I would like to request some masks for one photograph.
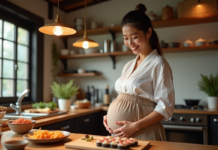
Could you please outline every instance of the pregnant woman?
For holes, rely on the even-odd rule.
[[[161,122],[162,119],[167,120],[172,116],[174,108],[175,101],[173,80],[171,68],[168,63],[162,55],[157,35],[153,29],[151,21],[147,15],[145,14],[146,8],[142,3],[136,6],[136,11],[131,11],[125,15],[122,21],[122,31],[125,45],[129,47],[136,56],[136,58],[128,62],[124,67],[121,76],[117,80],[115,84],[115,88],[119,95],[111,104],[109,108],[106,116],[104,116],[104,125],[107,130],[116,137],[116,136],[123,137],[133,137],[138,139],[166,141],[166,138],[163,126]]]

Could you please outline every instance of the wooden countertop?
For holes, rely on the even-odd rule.
[[[108,107],[91,107],[89,108],[83,109],[79,109],[71,110],[66,114],[50,117],[42,119],[40,119],[36,120],[36,122],[35,127],[38,127],[54,123],[70,119],[90,114],[97,112],[99,112],[103,110],[106,111],[108,110]],[[218,115],[218,110],[184,110],[186,109],[182,110],[175,109],[174,112],[175,113],[193,114],[201,114],[214,115]],[[7,131],[11,129],[8,127],[4,127],[3,126],[2,131]]]
[[[150,142],[150,145],[146,150],[187,150],[217,150],[218,148],[218,146],[205,145],[197,144],[178,143],[174,142],[166,142],[156,141],[146,140]],[[71,141],[86,136],[83,134],[77,134],[71,133],[71,135],[66,139],[62,141],[54,143],[46,144],[35,144],[31,142],[27,143],[29,144],[25,147],[25,150],[41,150],[39,149],[47,150],[51,150],[49,149],[56,150],[67,150],[65,149],[71,150],[67,148],[65,148],[64,144]],[[12,140],[21,140],[25,139],[22,136],[22,135],[17,134],[12,131],[7,131],[2,133],[4,134],[2,135],[0,149],[2,150],[6,150],[6,149],[3,144],[5,141]]]

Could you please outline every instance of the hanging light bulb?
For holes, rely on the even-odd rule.
[[[61,35],[71,35],[76,33],[76,30],[66,25],[61,23],[61,21],[59,13],[59,0],[58,1],[58,12],[57,16],[55,20],[55,23],[48,24],[43,26],[39,28],[39,31],[45,34],[54,35],[60,36]]]
[[[87,41],[83,41],[82,47],[85,49],[89,48],[89,42]]]
[[[61,26],[55,26],[53,30],[53,33],[58,36],[63,34],[63,30]]]
[[[99,44],[92,40],[88,38],[86,31],[86,0],[85,0],[85,4],[84,19],[84,34],[83,38],[78,40],[74,43],[73,44],[74,47],[78,47],[86,49],[92,47],[98,47],[99,45]]]

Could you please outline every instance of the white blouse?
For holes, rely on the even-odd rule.
[[[153,50],[141,63],[135,70],[136,71],[132,72],[135,66],[137,58],[139,57],[139,55],[134,59],[130,61],[124,66],[121,77],[117,79],[117,80],[115,84],[115,88],[118,93],[126,93],[140,96],[141,97],[147,98],[153,101],[157,104],[154,110],[155,111],[156,111],[165,117],[164,120],[167,120],[172,116],[174,108],[175,100],[174,88],[173,81],[172,71],[167,61],[162,56],[158,55],[157,50]]]

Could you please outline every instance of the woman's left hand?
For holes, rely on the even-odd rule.
[[[134,134],[137,130],[137,126],[136,122],[124,121],[116,121],[116,124],[121,125],[123,126],[113,131],[113,135],[114,133],[116,134],[115,137],[127,137],[127,138]]]

